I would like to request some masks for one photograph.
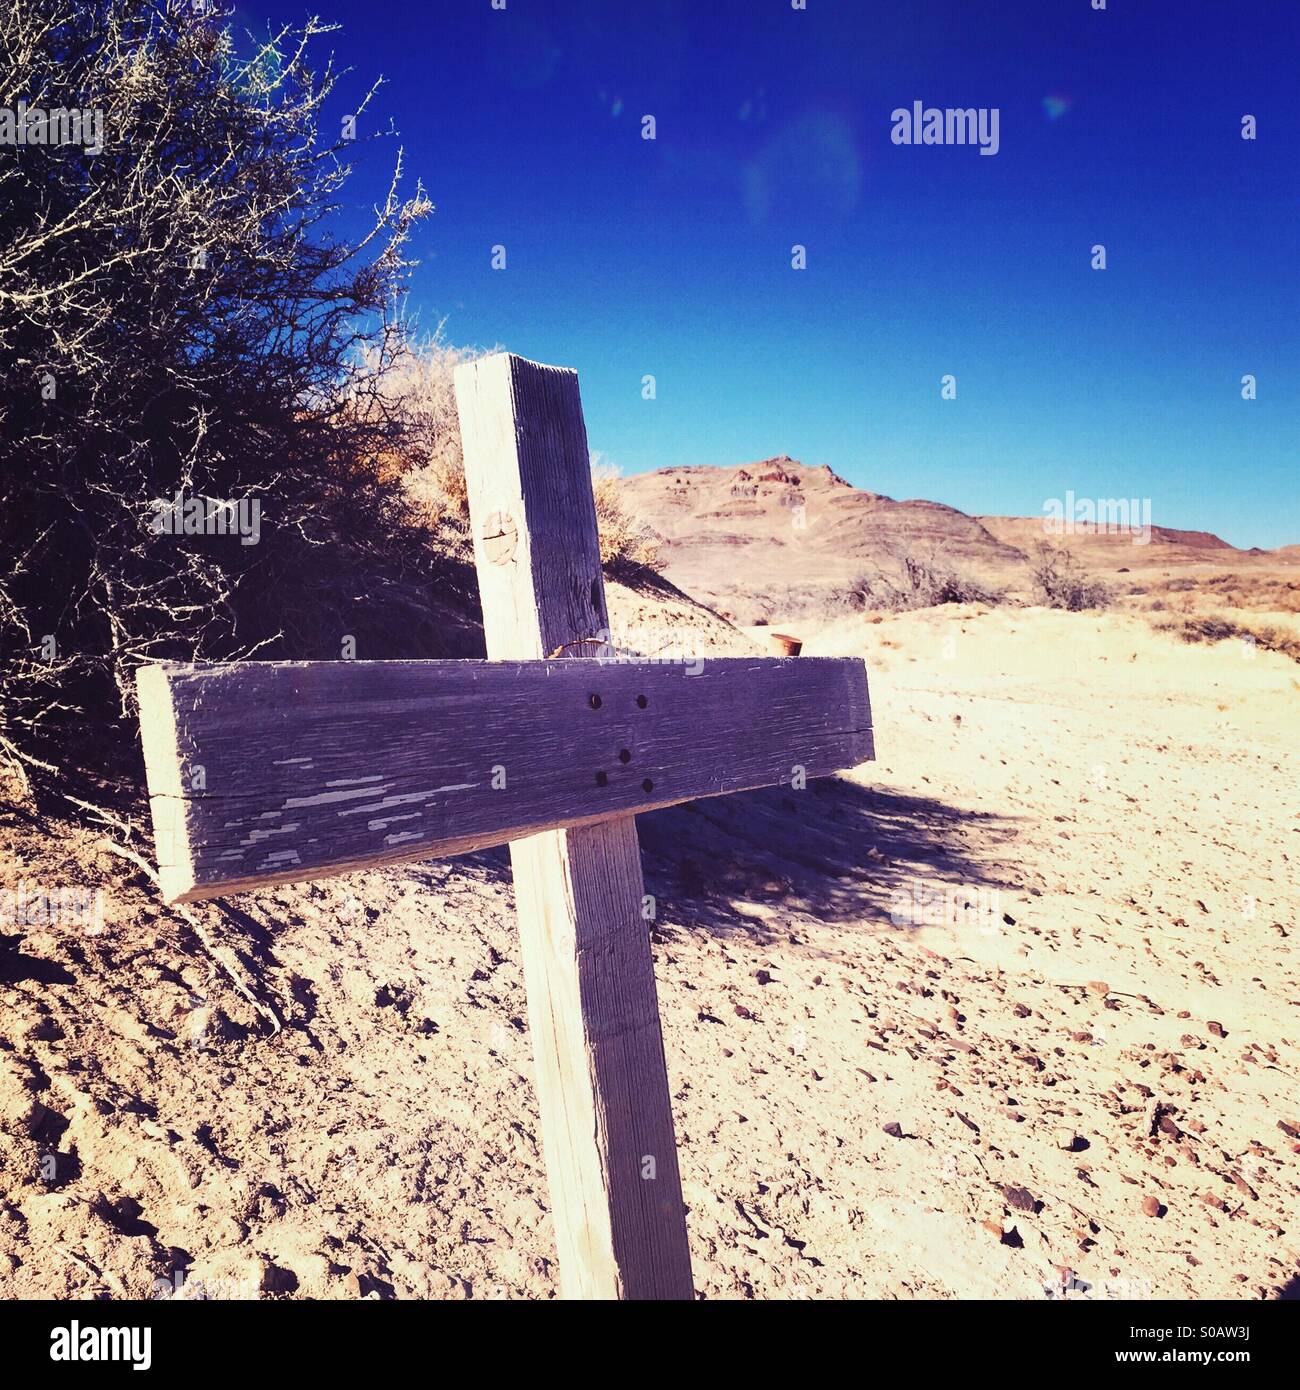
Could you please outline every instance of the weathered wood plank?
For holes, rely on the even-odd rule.
[[[634,818],[626,817],[516,839],[511,845],[541,1120],[563,1293],[580,1298],[692,1299],[694,1293],[650,943],[642,908],[644,889]],[[571,646],[608,628],[586,436],[575,373],[500,355],[457,369],[456,386],[488,656],[526,660],[566,650],[583,657],[591,649]],[[704,725],[666,695],[672,679],[648,705],[694,731]],[[638,785],[634,759],[649,757],[650,744],[636,741],[647,723],[632,722],[618,740],[634,754],[627,783]],[[568,762],[591,773],[584,727],[576,726]],[[596,668],[586,659],[578,679],[604,678],[618,668]],[[597,711],[631,719],[626,700]],[[676,690],[683,693],[689,677],[677,670]]]
[[[160,873],[169,899],[184,900],[491,846],[531,833],[787,780],[797,764],[810,777],[845,768],[871,757],[866,677],[860,660],[727,658],[703,661],[702,666],[606,664],[602,661],[249,663],[142,667],[137,682]]]
[[[473,536],[488,658],[518,659],[543,658],[567,645],[609,630],[587,443],[575,371],[540,365],[510,354],[497,354],[456,368],[455,381]]]

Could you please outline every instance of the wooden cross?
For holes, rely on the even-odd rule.
[[[142,734],[161,880],[167,901],[186,901],[510,843],[542,1131],[563,1294],[575,1298],[692,1298],[693,1287],[634,813],[712,795],[829,774],[873,757],[866,675],[861,660],[726,658],[672,665],[609,660],[606,608],[586,436],[575,373],[500,353],[459,367],[455,377],[488,661],[284,662],[148,666],[137,675]]]

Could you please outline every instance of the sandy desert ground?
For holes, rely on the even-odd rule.
[[[647,882],[660,907],[653,938],[697,1289],[703,1298],[918,1297],[1277,1297],[1300,1288],[1300,967],[1297,948],[1296,662],[1236,640],[1189,645],[1135,614],[953,606],[880,618],[849,616],[803,632],[807,652],[868,657],[879,761],[845,778],[698,803],[640,818]],[[92,883],[104,889],[102,926],[28,926],[0,955],[5,1005],[0,1020],[0,1296],[547,1298],[558,1291],[506,854],[497,852],[196,906],[189,921],[163,908],[145,875],[82,831],[56,833],[13,812],[0,825],[0,883]],[[702,631],[707,650],[752,650],[749,639],[688,605],[616,591],[619,620]]]

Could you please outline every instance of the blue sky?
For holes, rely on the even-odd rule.
[[[360,132],[396,125],[411,181],[420,176],[438,209],[416,235],[412,307],[456,343],[495,345],[579,370],[590,442],[626,471],[699,463],[730,465],[783,452],[895,497],[931,497],[973,513],[1040,514],[1048,497],[1150,497],[1155,524],[1214,530],[1239,546],[1300,543],[1300,96],[1300,7],[1289,0],[1112,0],[1099,12],[1086,0],[811,1],[799,12],[786,0],[509,0],[503,12],[483,0],[243,0],[237,27],[318,14],[343,26],[320,47],[349,68],[334,110],[339,120],[371,77],[388,79]],[[892,144],[890,112],[919,100],[928,106],[999,108],[1000,149]],[[355,216],[383,195],[396,140],[359,147]],[[1241,139],[1243,114],[1257,117],[1258,139]],[[1241,399],[1244,374],[1256,375],[1258,399]],[[793,244],[807,247],[807,269],[791,269]],[[957,399],[940,399],[943,375],[956,376]],[[507,247],[507,269],[490,268],[495,243]],[[1107,269],[1090,268],[1095,243],[1106,245]],[[657,139],[641,139],[644,114],[656,116]],[[657,399],[642,399],[644,375],[656,377]]]

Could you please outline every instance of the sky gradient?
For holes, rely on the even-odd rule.
[[[1239,546],[1300,543],[1300,97],[1300,4],[1243,0],[1230,7],[1168,0],[1112,0],[1099,12],[1086,0],[929,0],[875,5],[863,0],[708,0],[510,0],[502,12],[485,0],[244,0],[233,21],[242,31],[315,13],[342,26],[318,50],[349,69],[334,104],[337,120],[376,75],[388,80],[358,132],[397,127],[411,187],[419,176],[438,210],[416,233],[411,307],[456,344],[495,345],[579,371],[591,445],[628,472],[680,464],[734,464],[784,452],[889,496],[934,498],[973,513],[1040,515],[1049,497],[1150,497],[1154,524],[1210,530]],[[891,111],[919,100],[928,106],[999,108],[1000,150],[891,143]],[[359,146],[349,225],[382,197],[398,139]],[[1243,114],[1257,117],[1258,139],[1241,139]],[[1256,375],[1258,399],[1241,399],[1244,374]],[[956,376],[957,399],[940,399],[943,375]],[[1095,243],[1106,245],[1107,269],[1090,268]],[[641,139],[644,114],[656,116],[657,139]],[[807,269],[790,268],[794,244],[806,247]],[[506,246],[507,269],[490,268],[496,243]],[[642,399],[644,375],[656,377],[657,399]]]

